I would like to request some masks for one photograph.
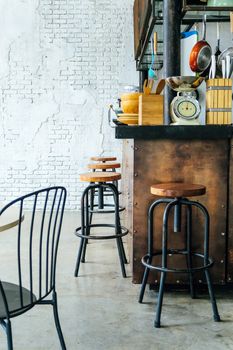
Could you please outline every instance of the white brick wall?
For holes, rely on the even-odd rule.
[[[4,201],[38,188],[56,184],[63,184],[69,192],[67,208],[75,209],[79,202],[80,193],[84,185],[79,182],[78,173],[83,172],[90,156],[95,155],[121,155],[121,142],[114,139],[114,130],[109,128],[107,122],[107,106],[116,99],[124,84],[137,84],[138,78],[133,57],[133,23],[132,14],[133,0],[14,0],[8,1],[0,0],[0,27],[2,35],[0,42],[0,112],[1,116],[0,131],[0,182],[1,188],[0,202]]]

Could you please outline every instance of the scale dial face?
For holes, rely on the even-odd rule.
[[[177,108],[177,112],[178,110],[179,114],[188,119],[191,118],[192,118],[196,115],[197,109],[196,105],[191,101],[182,101],[178,104]]]
[[[200,113],[200,106],[197,100],[193,98],[181,97],[177,97],[174,103],[173,108],[173,113],[174,113],[176,117],[188,120],[197,119]]]

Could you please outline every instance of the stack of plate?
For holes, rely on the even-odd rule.
[[[122,113],[117,115],[118,116],[117,120],[122,123],[124,124],[131,125],[138,125],[138,114],[130,114]]]

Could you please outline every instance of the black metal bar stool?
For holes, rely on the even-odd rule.
[[[185,273],[189,274],[190,288],[191,297],[194,298],[195,294],[193,279],[193,274],[198,271],[204,271],[205,273],[208,289],[213,311],[214,321],[220,321],[212,284],[209,269],[213,265],[213,261],[209,256],[209,215],[207,209],[199,202],[189,200],[185,197],[199,196],[205,194],[206,190],[205,186],[185,183],[166,183],[151,186],[151,193],[156,196],[165,197],[154,201],[149,207],[148,216],[148,253],[142,259],[142,263],[145,267],[139,298],[140,304],[143,300],[144,294],[150,270],[156,270],[161,272],[160,282],[156,314],[154,326],[159,329],[161,315],[165,281],[167,273]],[[174,225],[173,232],[181,232],[181,219],[182,207],[186,208],[186,231],[185,229],[186,240],[184,249],[168,249],[168,219],[172,208],[174,208]],[[191,243],[192,235],[192,206],[200,210],[204,218],[204,253],[199,253],[193,252]],[[154,211],[160,204],[166,204],[163,216],[162,241],[162,250],[154,251],[153,233]],[[167,260],[168,255],[172,255],[181,254],[186,257],[187,267],[182,269],[168,267]],[[203,264],[197,267],[193,267],[192,260],[193,257],[203,260]],[[153,263],[153,257],[158,256],[160,254],[162,259],[161,266],[156,266]]]
[[[101,157],[95,156],[93,157],[91,157],[90,159],[91,161],[104,162],[102,163],[106,162],[111,161],[115,161],[118,159],[115,157],[105,157],[99,156]]]
[[[122,177],[120,173],[106,172],[95,172],[91,173],[81,174],[80,177],[81,181],[89,182],[90,183],[84,191],[82,195],[81,202],[81,226],[76,229],[75,232],[76,235],[81,238],[77,259],[75,271],[75,277],[77,277],[79,272],[80,262],[85,262],[85,257],[86,253],[87,243],[89,239],[97,240],[112,239],[116,239],[120,262],[123,277],[126,277],[125,265],[127,261],[123,244],[122,237],[128,234],[128,231],[125,227],[121,226],[120,220],[119,209],[119,198],[118,191],[116,187],[113,183],[108,183],[110,182],[118,180]],[[103,223],[99,224],[92,224],[90,221],[90,199],[92,195],[92,192],[100,188],[104,189],[108,188],[112,192],[114,200],[114,215],[115,219],[113,224],[107,224]],[[97,234],[99,233],[92,234],[92,229],[95,228],[113,228],[114,232],[111,234]]]
[[[91,207],[93,208],[90,208],[91,212],[97,212],[95,213],[101,212],[101,214],[104,209],[108,209],[104,212],[110,213],[114,213],[114,208],[112,211],[110,208],[115,206],[116,205],[110,203],[106,203],[105,198],[106,197],[112,197],[113,195],[112,191],[108,188],[104,189],[99,187],[98,191],[93,192],[92,190],[91,195],[92,195],[91,200]],[[88,164],[87,168],[93,171],[93,172],[100,171],[106,172],[107,171],[116,172],[116,169],[119,169],[121,166],[121,164],[117,162],[97,162],[99,163],[94,163]],[[113,181],[113,182],[117,189],[118,190],[118,180]],[[94,203],[95,197],[97,197],[98,201],[98,205]],[[124,207],[119,206],[119,210],[122,211],[124,210]],[[122,193],[118,191],[118,194]]]

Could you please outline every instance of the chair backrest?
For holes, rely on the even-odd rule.
[[[28,307],[45,298],[55,287],[55,280],[58,246],[63,218],[65,202],[67,193],[65,188],[60,186],[56,186],[36,191],[18,198],[6,205],[0,211],[0,216],[4,214],[10,208],[15,208],[19,222],[17,229],[17,233],[15,245],[16,253],[17,281],[11,281],[19,285],[19,295],[21,308]],[[23,288],[25,287],[30,291],[30,300],[24,300]],[[2,291],[2,285],[0,285],[0,291]],[[35,301],[34,294],[37,298]]]

